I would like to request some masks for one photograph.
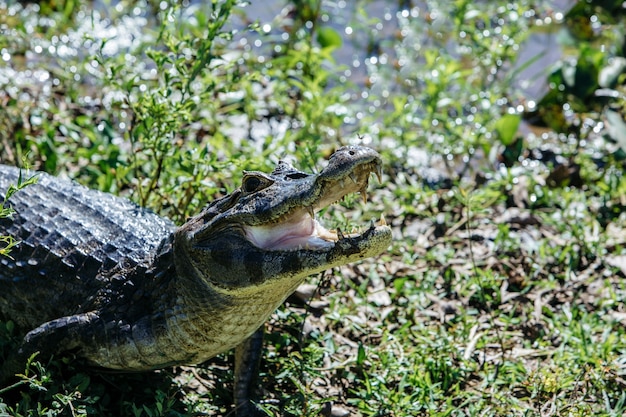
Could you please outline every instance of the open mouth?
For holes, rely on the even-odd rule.
[[[359,192],[363,200],[367,200],[367,189],[370,173],[376,173],[380,183],[381,171],[381,165],[379,161],[375,161],[357,166],[350,171],[335,178],[324,178],[323,171],[318,179],[322,184],[320,193],[311,203],[297,208],[278,220],[265,225],[245,226],[244,230],[249,241],[261,249],[286,251],[297,250],[326,250],[332,248],[341,239],[358,237],[360,233],[345,235],[340,231],[328,230],[316,219],[315,213],[325,207],[344,198],[348,194]],[[378,227],[387,226],[382,215]],[[369,228],[377,226],[372,223]]]

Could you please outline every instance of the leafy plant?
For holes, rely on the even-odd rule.
[[[10,206],[9,200],[15,193],[29,185],[36,183],[38,178],[34,175],[28,178],[24,179],[22,175],[22,171],[20,170],[17,183],[16,185],[11,184],[5,192],[2,203],[0,206],[0,219],[9,218],[14,214],[14,210]],[[11,236],[0,236],[0,256],[9,256],[10,251],[18,242]]]

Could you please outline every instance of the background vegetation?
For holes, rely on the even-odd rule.
[[[316,277],[271,318],[262,368],[262,406],[269,415],[438,415],[619,416],[626,411],[625,275],[626,271],[626,180],[624,175],[626,140],[625,11],[622,1],[538,2],[520,1],[380,2],[328,2],[304,0],[285,3],[271,22],[256,22],[250,6],[227,0],[207,3],[46,1],[35,4],[0,1],[0,162],[19,165],[25,160],[34,168],[73,178],[88,186],[128,197],[180,223],[213,199],[237,187],[243,169],[271,170],[276,160],[290,155],[302,169],[316,170],[337,146],[357,142],[379,149],[386,163],[385,176],[366,205],[352,200],[325,213],[326,224],[349,228],[384,213],[394,229],[395,242],[381,258],[331,271]],[[29,365],[18,384],[0,388],[0,415],[224,415],[232,409],[230,359],[229,353],[201,366],[130,375],[98,374],[74,367],[70,358]],[[16,346],[10,320],[0,325],[0,344],[6,350]],[[535,53],[532,40],[557,40],[554,48]],[[531,98],[527,86],[540,86]],[[528,73],[543,62],[539,72]]]

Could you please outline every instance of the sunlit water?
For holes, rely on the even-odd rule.
[[[27,45],[14,45],[9,41],[8,46],[0,50],[0,84],[6,96],[31,95],[41,109],[47,109],[50,97],[61,82],[57,77],[59,67],[73,75],[75,83],[80,86],[79,105],[106,105],[119,98],[114,90],[102,95],[92,89],[105,74],[94,56],[124,56],[125,60],[143,72],[146,79],[157,77],[153,66],[133,53],[142,43],[152,41],[157,35],[156,11],[138,5],[123,15],[121,4],[111,6],[98,2],[93,3],[93,10],[77,10],[75,26],[59,32],[63,34],[48,39],[35,33],[38,26],[54,32],[56,21],[39,15],[37,4],[7,3],[0,1],[0,13],[5,14],[4,22],[19,20],[27,32],[34,34]],[[408,94],[402,80],[415,78],[416,64],[422,60],[422,51],[430,46],[439,32],[444,32],[449,28],[445,17],[439,16],[437,2],[403,2],[369,1],[362,7],[362,2],[341,1],[324,1],[320,24],[330,27],[342,37],[342,44],[332,54],[337,66],[336,83],[345,83],[351,109],[328,109],[344,114],[347,128],[357,132],[361,119],[387,111],[391,97]],[[293,17],[293,5],[285,1],[252,2],[244,10],[243,19],[234,14],[231,23],[238,32],[232,43],[233,59],[242,54],[255,57],[260,62],[267,60],[287,41],[290,34],[286,29]],[[552,32],[546,31],[533,34],[521,49],[517,63],[511,66],[512,71],[529,60],[535,61],[517,75],[511,87],[524,92],[531,106],[546,92],[545,77],[546,69],[560,57],[561,51]],[[243,115],[231,117],[223,127],[236,142],[250,137],[260,140],[268,135],[282,136],[289,125],[279,121],[249,121]],[[412,165],[426,167],[433,162],[432,157],[414,148],[406,157]],[[556,0],[545,4],[557,12],[552,14],[558,20],[576,2],[571,0]],[[262,35],[246,31],[243,20],[258,21]],[[19,39],[16,30],[6,24],[0,28],[5,39]],[[421,19],[440,20],[427,31],[413,23]],[[194,10],[202,3],[193,3],[185,9],[186,18],[193,18]],[[123,132],[126,127],[122,119],[116,128]],[[85,70],[81,72],[75,63],[83,61]],[[370,133],[377,133],[374,125]],[[367,142],[367,136],[358,140]],[[265,94],[271,94],[271,86]],[[460,124],[467,121],[459,118]]]

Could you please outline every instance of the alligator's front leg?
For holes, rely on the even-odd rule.
[[[251,401],[257,388],[257,379],[260,361],[262,353],[264,328],[262,326],[247,339],[236,347],[235,353],[234,399],[236,410],[236,415],[241,416],[245,416],[264,415],[260,409]]]
[[[18,350],[11,352],[0,370],[0,382],[5,382],[24,372],[25,365],[31,356],[38,352],[42,360],[47,360],[54,355],[80,347],[84,337],[93,334],[89,331],[94,328],[94,322],[99,319],[98,315],[92,312],[60,318],[43,324],[27,334]]]

